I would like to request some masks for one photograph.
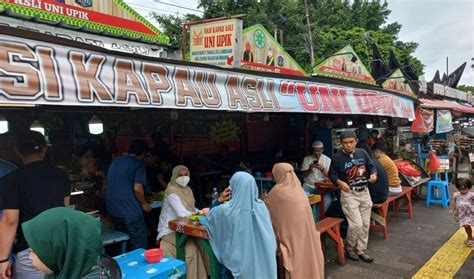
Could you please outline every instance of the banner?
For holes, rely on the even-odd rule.
[[[276,77],[260,76],[218,68],[179,63],[173,64],[172,60],[156,59],[99,52],[0,34],[0,104],[19,103],[34,105],[99,106],[116,107],[167,108],[182,109],[236,111],[257,112],[298,112],[336,114],[341,115],[360,114],[377,115],[404,118],[414,118],[413,100],[407,98],[373,90],[315,82],[309,79],[284,79]]]
[[[436,133],[445,133],[453,130],[454,128],[453,127],[451,111],[449,110],[437,110],[436,127]]]
[[[253,70],[278,73],[299,76],[306,76],[305,72],[285,50],[261,24],[256,24],[243,30],[243,47],[241,56],[241,67]]]
[[[94,0],[64,0],[60,1],[54,0],[0,0],[0,12],[5,11],[2,15],[10,15],[29,19],[34,17],[35,20],[92,32],[110,34],[117,37],[126,37],[148,41],[155,43],[169,44],[170,39],[154,26],[150,23],[122,0],[110,0],[106,1]]]
[[[242,21],[237,19],[228,19],[230,20],[225,20],[195,25],[192,25],[190,29],[190,61],[208,64],[223,67],[233,67],[238,68],[240,65],[240,60],[239,58],[241,49]]]
[[[434,114],[432,110],[419,107],[417,107],[415,115],[415,119],[412,124],[411,129],[412,132],[421,133],[428,133],[432,131],[434,127]]]

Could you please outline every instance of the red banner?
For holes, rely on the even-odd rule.
[[[419,107],[417,107],[415,113],[415,119],[412,124],[411,128],[412,132],[423,133],[428,133],[432,131],[434,127],[434,114],[432,110],[426,109]]]

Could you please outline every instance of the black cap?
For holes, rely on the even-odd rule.
[[[28,130],[20,133],[17,136],[17,140],[16,145],[21,154],[30,154],[40,152],[45,146],[49,146],[48,145],[45,139],[45,138],[40,132]]]

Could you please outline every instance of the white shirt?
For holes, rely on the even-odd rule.
[[[159,222],[157,230],[158,232],[157,240],[161,239],[164,235],[165,236],[175,232],[168,227],[169,221],[176,219],[179,217],[188,217],[200,211],[196,208],[195,212],[188,211],[181,201],[178,195],[174,194],[170,194],[164,199],[159,219]]]
[[[304,183],[313,188],[315,187],[314,182],[323,180],[328,178],[321,172],[321,171],[315,168],[312,168],[312,172],[306,177],[304,179]],[[309,155],[304,158],[302,165],[301,170],[304,171],[308,170],[311,163],[312,164],[316,159],[317,158],[313,155]],[[322,153],[318,161],[319,165],[323,166],[325,170],[329,170],[330,165],[331,163],[331,159]]]

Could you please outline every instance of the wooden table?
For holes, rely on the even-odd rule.
[[[339,187],[334,185],[331,181],[327,180],[323,180],[325,181],[318,181],[314,183],[315,187],[318,189],[321,202],[321,206],[319,206],[319,215],[320,219],[321,219],[325,218],[324,211],[324,195],[326,190],[337,190],[341,189]]]
[[[208,256],[210,261],[210,275],[211,279],[215,279],[219,278],[218,266],[218,262],[213,252],[209,242],[206,228],[198,222],[194,222],[187,218],[179,218],[169,222],[169,228],[176,232],[176,255],[179,260],[185,261],[185,246],[186,242],[190,239],[195,239]]]

